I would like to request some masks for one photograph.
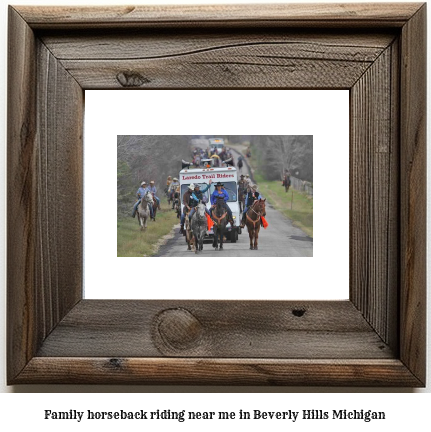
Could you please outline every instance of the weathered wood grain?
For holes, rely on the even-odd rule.
[[[34,357],[18,379],[17,383],[58,383],[75,384],[79,383],[94,384],[156,384],[223,385],[261,385],[272,386],[276,385],[301,386],[344,386],[351,387],[353,383],[358,386],[379,387],[416,387],[422,385],[399,360],[348,360],[328,359],[324,360],[254,359],[226,359],[216,358],[212,359],[142,358],[44,358]]]
[[[62,357],[87,357],[92,355],[98,357],[118,356],[133,357],[154,357],[161,355],[189,357],[261,358],[392,358],[394,354],[363,318],[362,314],[348,301],[340,302],[321,302],[203,301],[106,301],[84,300],[71,311],[48,337],[37,356]],[[199,331],[190,344],[183,318],[185,311],[199,326]],[[170,339],[166,340],[166,328],[157,325],[160,311],[171,312]],[[187,342],[182,344],[181,337]],[[169,340],[176,340],[172,345]]]
[[[335,35],[331,32],[321,33],[276,31],[272,33],[259,31],[215,33],[198,31],[168,32],[158,34],[141,32],[129,34],[111,34],[106,41],[98,34],[69,35],[60,40],[49,35],[41,37],[44,43],[60,59],[66,70],[71,73],[84,89],[123,88],[230,88],[240,87],[257,88],[287,87],[292,89],[307,88],[312,81],[315,88],[351,88],[395,37],[394,31],[377,34],[365,34],[343,33]],[[121,79],[128,76],[134,79]]]
[[[82,167],[83,91],[76,82],[38,40],[34,38],[31,30],[14,10],[9,9],[9,82],[8,115],[11,120],[8,129],[8,364],[8,376],[16,376],[34,355],[46,337],[62,318],[82,296]]]
[[[8,99],[7,158],[8,162],[7,177],[8,186],[7,191],[7,310],[8,324],[7,333],[8,376],[16,376],[34,355],[37,350],[34,323],[36,311],[34,285],[35,259],[34,254],[36,239],[36,225],[33,209],[37,207],[35,162],[36,156],[35,142],[36,138],[36,104],[35,39],[29,27],[13,9],[9,9],[8,50]]]
[[[350,259],[351,299],[384,341],[389,342],[389,329],[397,326],[397,314],[396,303],[389,301],[393,286],[397,285],[398,270],[396,245],[398,244],[397,231],[397,214],[393,214],[394,204],[398,202],[398,175],[390,168],[396,166],[398,158],[398,142],[393,119],[397,119],[398,105],[391,98],[397,94],[390,91],[398,85],[393,80],[392,70],[394,64],[398,63],[397,51],[393,50],[391,45],[380,56],[360,79],[351,90],[351,147],[350,180],[351,184],[350,231],[351,240]],[[396,341],[391,337],[392,343]],[[395,344],[392,349],[397,349]]]
[[[78,32],[69,31],[59,35],[54,35],[50,32],[38,32],[41,40],[58,60],[136,60],[182,56],[220,49],[240,47],[246,45],[260,47],[264,51],[267,45],[282,44],[289,44],[296,46],[289,51],[297,58],[314,58],[324,60],[357,61],[374,61],[383,50],[387,48],[396,37],[396,30],[390,29],[376,33],[358,33],[347,29],[343,32],[323,31],[315,31],[280,29],[269,31],[262,29],[250,29],[238,31],[234,29],[218,32],[196,28],[192,30],[158,31],[135,30],[111,32],[98,31],[86,32],[82,30]]]
[[[211,26],[222,28],[226,26],[247,26],[256,27],[260,26],[309,27],[346,27],[350,28],[355,26],[380,28],[385,27],[402,27],[406,21],[418,10],[420,3],[393,3],[321,4],[305,3],[292,4],[218,5],[149,6],[90,7],[51,7],[41,8],[29,6],[19,6],[19,12],[32,27],[38,29],[58,29],[70,27],[77,28],[104,28],[161,26],[174,27],[195,27],[197,22],[200,27]]]
[[[403,27],[401,43],[401,122],[400,189],[400,212],[401,224],[400,255],[401,300],[400,353],[401,359],[423,383],[426,371],[425,356],[420,354],[426,342],[426,191],[426,93],[425,89],[426,75],[426,4]]]
[[[140,88],[233,88],[237,87],[252,88],[307,88],[312,81],[315,88],[350,88],[379,55],[379,49],[373,49],[369,56],[355,57],[355,53],[348,57],[342,54],[347,48],[341,49],[332,57],[328,52],[325,56],[316,54],[316,50],[323,49],[310,43],[307,48],[291,43],[284,44],[272,44],[244,45],[161,59],[123,60],[63,60],[62,65],[73,75],[84,89],[112,88],[124,88],[124,84],[117,78],[121,74],[133,74],[145,78],[135,87]]]
[[[37,230],[35,256],[38,264],[35,271],[35,289],[39,294],[37,298],[38,310],[44,323],[39,328],[43,340],[71,308],[82,297],[83,237],[83,114],[84,92],[74,79],[42,43],[38,42],[37,60],[38,82],[37,90],[38,106],[38,133],[37,138],[36,181],[37,205],[32,212],[37,221]]]

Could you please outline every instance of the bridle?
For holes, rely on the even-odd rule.
[[[263,216],[262,212],[256,212],[256,210],[252,207],[255,207],[257,205],[258,201],[256,200],[253,204],[248,210],[246,214],[246,218],[251,222],[253,223],[253,228],[256,229],[256,224],[260,222],[260,218]],[[252,219],[248,214],[250,210],[255,214],[257,215],[257,219]]]
[[[195,214],[199,222],[197,223],[205,222],[206,225],[205,209],[204,207],[201,213],[203,214],[200,214],[199,211],[199,203],[195,208]]]
[[[215,215],[215,211],[217,207],[212,211],[212,218],[216,220],[217,221],[217,225],[219,226],[221,225],[221,221],[226,217],[227,213],[227,211],[222,215],[218,217],[218,216]]]

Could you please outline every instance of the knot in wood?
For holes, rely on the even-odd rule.
[[[304,309],[293,309],[292,312],[293,315],[297,317],[301,317],[305,314],[306,310]]]
[[[118,73],[116,77],[118,82],[124,87],[138,87],[142,86],[142,85],[150,82],[151,81],[140,74],[141,73],[130,71],[125,71],[127,72],[122,72]]]
[[[176,309],[168,309],[161,312],[156,319],[156,330],[164,344],[176,350],[183,350],[192,348],[199,344],[203,331],[201,323],[188,311],[185,309],[180,308]]]

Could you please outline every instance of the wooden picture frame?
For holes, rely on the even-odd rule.
[[[263,385],[388,386],[420,387],[425,385],[426,259],[426,69],[426,3],[360,3],[356,4],[310,4],[159,7],[9,7],[8,89],[7,294],[7,384],[36,383]],[[83,127],[84,89],[137,89],[232,88],[350,89],[350,299],[346,301],[217,301],[181,300],[103,301],[82,299],[83,261]]]

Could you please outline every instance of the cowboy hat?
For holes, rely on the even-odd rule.
[[[190,190],[194,190],[195,186],[193,183],[189,185],[188,188]]]
[[[224,184],[220,183],[222,182],[217,182],[218,183],[214,186],[216,187],[220,187],[218,186],[224,187]]]
[[[141,184],[141,186],[148,184],[145,182],[147,181],[143,181]]]
[[[156,182],[154,181],[150,181],[150,184],[154,184]]]

